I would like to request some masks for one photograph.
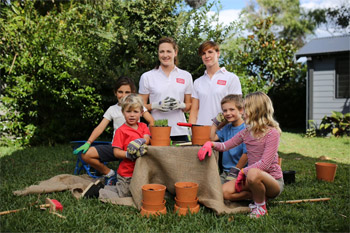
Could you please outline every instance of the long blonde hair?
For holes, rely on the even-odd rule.
[[[260,137],[266,134],[271,126],[276,129],[281,133],[281,130],[277,121],[275,121],[273,117],[274,111],[273,105],[271,100],[265,93],[261,92],[256,92],[247,95],[244,101],[245,120],[247,127],[251,132],[254,137]]]

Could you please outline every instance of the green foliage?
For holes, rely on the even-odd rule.
[[[300,0],[252,0],[243,10],[243,15],[247,20],[247,28],[254,29],[256,20],[261,20],[270,17],[274,17],[274,26],[272,31],[278,36],[276,37],[286,40],[288,43],[291,42],[298,47],[302,47],[303,46],[306,35],[312,34],[316,27],[316,23],[304,12],[300,6]]]
[[[160,120],[155,120],[154,122],[154,126],[157,127],[168,127],[168,119],[158,119]]]
[[[258,90],[267,93],[272,87],[278,85],[279,80],[284,80],[292,78],[298,78],[298,73],[301,68],[301,64],[296,63],[294,60],[294,55],[297,50],[297,47],[283,39],[279,39],[269,30],[273,24],[273,17],[261,20],[257,20],[253,29],[253,33],[245,38],[240,38],[230,41],[226,47],[224,55],[225,65],[228,69],[234,71],[241,79],[242,90],[243,94],[258,91]],[[239,44],[242,46],[230,46],[230,44]]]
[[[332,111],[332,115],[330,116],[324,116],[319,127],[319,128],[321,135],[327,135],[330,133],[335,136],[343,136],[345,135],[350,136],[350,113],[343,114],[340,112]]]
[[[331,135],[336,136],[334,137],[350,136],[350,113],[343,114],[340,112],[332,111],[332,115],[331,116],[327,116],[327,115],[323,117],[319,126],[318,126],[314,120],[309,120],[309,125],[307,131],[306,137],[311,137],[320,136],[325,137]]]
[[[69,15],[55,14],[55,10],[43,17],[36,11],[34,2],[30,1],[23,2],[11,1],[11,5],[2,5],[1,12],[2,16],[0,24],[1,30],[1,42],[0,46],[1,60],[0,65],[2,84],[2,93],[1,98],[4,108],[4,115],[1,116],[2,138],[10,138],[14,143],[29,144],[64,142],[69,137],[78,137],[84,131],[78,131],[82,124],[91,125],[97,123],[97,117],[103,113],[99,107],[101,97],[95,93],[95,88],[84,85],[73,75],[84,62],[68,47],[69,42],[74,41],[71,32],[67,33],[65,26],[65,21],[70,19]],[[72,5],[70,9],[74,9]]]

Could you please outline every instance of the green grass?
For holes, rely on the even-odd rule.
[[[64,206],[63,214],[68,219],[63,219],[32,207],[27,210],[6,215],[0,217],[0,232],[127,232],[131,231],[142,232],[299,232],[349,232],[350,220],[350,196],[349,173],[350,169],[349,154],[349,138],[304,138],[301,134],[283,133],[279,153],[283,159],[282,170],[296,170],[296,183],[285,186],[285,190],[275,201],[284,200],[330,197],[330,201],[326,202],[291,204],[277,204],[270,201],[268,205],[269,216],[255,220],[249,219],[246,214],[226,215],[218,216],[209,209],[202,206],[198,214],[181,217],[172,214],[174,200],[167,200],[168,215],[152,218],[143,218],[136,208],[102,203],[97,200],[76,200],[69,191],[47,194],[15,197],[12,192],[26,187],[59,174],[68,173],[72,174],[75,164],[75,159],[70,145],[64,145],[53,147],[38,147],[22,149],[14,148],[0,148],[1,185],[0,190],[0,211],[26,207],[36,201],[43,204],[46,197],[59,200]],[[320,161],[319,156],[326,156],[338,165],[335,181],[331,183],[316,180],[315,167],[314,163]]]

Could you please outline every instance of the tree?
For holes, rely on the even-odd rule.
[[[247,28],[252,29],[254,26],[256,20],[261,20],[269,17],[273,17],[274,25],[269,29],[276,34],[278,38],[282,38],[289,42],[293,42],[296,46],[301,47],[304,43],[306,35],[313,33],[316,27],[316,23],[310,19],[310,18],[303,9],[300,8],[300,4],[299,0],[251,0],[249,5],[242,11],[243,15],[247,20]]]
[[[273,24],[272,18],[268,18],[264,20],[256,20],[254,27],[252,29],[252,34],[247,36],[246,38],[237,38],[231,41],[223,48],[224,52],[224,58],[225,66],[230,70],[234,71],[241,79],[242,89],[244,94],[257,91],[263,91],[266,93],[274,86],[278,85],[279,81],[290,77],[297,78],[301,65],[294,61],[294,55],[297,50],[297,47],[283,39],[277,37],[272,33],[270,29]]]
[[[350,32],[346,30],[348,30],[350,21],[350,8],[349,4],[343,4],[343,5],[336,7],[332,8],[320,9],[310,10],[312,11],[307,12],[307,14],[310,18],[310,20],[312,20],[320,27],[325,27],[327,31],[333,35],[333,34],[338,33],[343,34],[347,34]]]

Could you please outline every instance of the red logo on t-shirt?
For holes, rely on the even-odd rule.
[[[185,80],[181,78],[176,78],[176,82],[179,83],[184,84],[185,82]]]
[[[226,85],[226,80],[218,80],[217,83],[219,85]]]

